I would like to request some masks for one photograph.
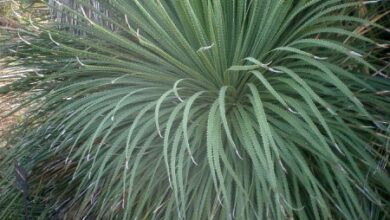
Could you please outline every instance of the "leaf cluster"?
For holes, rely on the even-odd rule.
[[[13,65],[33,68],[34,72],[15,84],[35,92],[25,103],[36,106],[26,125],[20,128],[17,143],[1,162],[0,218],[15,218],[22,211],[22,195],[15,186],[10,161],[17,158],[29,172],[30,209],[38,217],[113,219],[378,219],[388,217],[390,184],[388,175],[390,100],[388,94],[390,83],[383,73],[381,62],[370,51],[388,46],[385,40],[367,36],[355,30],[362,27],[387,32],[387,28],[373,21],[355,16],[353,12],[362,4],[376,5],[376,1],[306,0],[156,0],[113,0],[99,1],[110,14],[98,9],[88,1],[81,1],[78,10],[61,4],[61,10],[72,15],[77,22],[51,25],[32,24],[16,33],[20,40],[17,45],[11,43],[4,46],[14,58]],[[98,16],[97,20],[87,15],[88,10]]]

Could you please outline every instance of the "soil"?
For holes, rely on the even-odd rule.
[[[19,122],[22,116],[23,112],[24,111],[20,111],[8,116],[7,115],[13,110],[18,107],[21,101],[20,102],[20,97],[16,96],[16,95],[11,93],[3,94],[0,93],[0,147],[2,147],[6,146],[6,140],[4,136],[9,129],[14,125]],[[10,81],[1,81],[0,79],[0,88],[5,85],[6,85],[12,82]],[[0,76],[1,74],[1,69],[0,71]]]
[[[10,110],[14,104],[15,100],[13,100],[11,96],[7,94],[0,94],[0,147],[2,147],[5,145],[5,141],[3,136],[7,129],[8,128],[12,125],[15,120],[17,116],[15,115],[8,117],[4,117]],[[1,82],[0,83],[0,87],[4,86],[6,84]]]

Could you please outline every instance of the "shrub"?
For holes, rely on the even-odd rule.
[[[382,25],[353,16],[359,4],[375,4],[376,1],[265,0],[201,1],[191,0],[139,1],[99,1],[111,15],[94,10],[102,23],[88,17],[87,11],[95,8],[86,2],[76,11],[61,5],[63,11],[74,16],[77,23],[47,26],[34,24],[18,32],[20,43],[6,45],[3,49],[13,49],[18,65],[34,68],[34,72],[13,85],[13,90],[26,89],[35,92],[25,103],[34,107],[27,121],[18,131],[17,142],[1,163],[2,173],[0,204],[0,217],[14,218],[22,213],[22,196],[15,184],[11,161],[17,158],[29,173],[29,211],[36,217],[74,219],[84,218],[99,219],[119,218],[130,219],[377,219],[388,217],[389,178],[386,169],[389,153],[389,117],[390,101],[387,95],[390,82],[375,64],[379,60],[367,52],[377,47],[387,47],[384,40],[377,41],[355,32],[358,27],[386,30]]]

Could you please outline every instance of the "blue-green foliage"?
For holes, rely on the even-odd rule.
[[[85,2],[75,11],[63,4],[61,10],[72,15],[76,22],[61,25],[33,24],[18,32],[19,45],[9,45],[18,65],[37,69],[24,79],[15,83],[13,89],[28,88],[32,93],[27,103],[34,110],[19,131],[18,140],[1,163],[0,219],[12,219],[22,215],[22,194],[17,190],[10,161],[18,158],[29,172],[30,213],[43,218],[80,219],[86,216],[95,219],[379,219],[388,217],[389,176],[385,173],[389,154],[389,118],[390,101],[388,91],[390,84],[376,58],[369,52],[376,48],[386,47],[386,41],[367,37],[356,30],[360,27],[387,31],[381,24],[353,16],[361,4],[376,4],[375,1],[305,0],[103,0],[99,1],[108,14]],[[87,13],[95,13],[99,22]]]

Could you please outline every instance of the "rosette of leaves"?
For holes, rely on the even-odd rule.
[[[378,23],[353,16],[361,4],[370,4],[373,8],[377,1],[233,0],[229,1],[215,0],[143,0],[99,1],[110,14],[100,12],[87,2],[81,2],[77,11],[61,4],[62,10],[77,19],[76,24],[46,25],[33,24],[16,33],[21,41],[5,46],[19,64],[36,70],[11,86],[15,90],[27,88],[33,94],[25,101],[35,109],[18,130],[17,141],[1,163],[2,174],[0,204],[1,218],[11,218],[23,213],[22,195],[15,186],[11,161],[17,158],[29,173],[29,208],[32,215],[43,218],[140,219],[379,219],[388,217],[389,177],[386,172],[389,152],[389,119],[390,99],[387,91],[390,84],[376,58],[367,51],[387,46],[384,40],[370,38],[354,30],[360,27],[369,27],[373,30],[389,31]],[[99,14],[99,23],[89,17],[86,10]]]

